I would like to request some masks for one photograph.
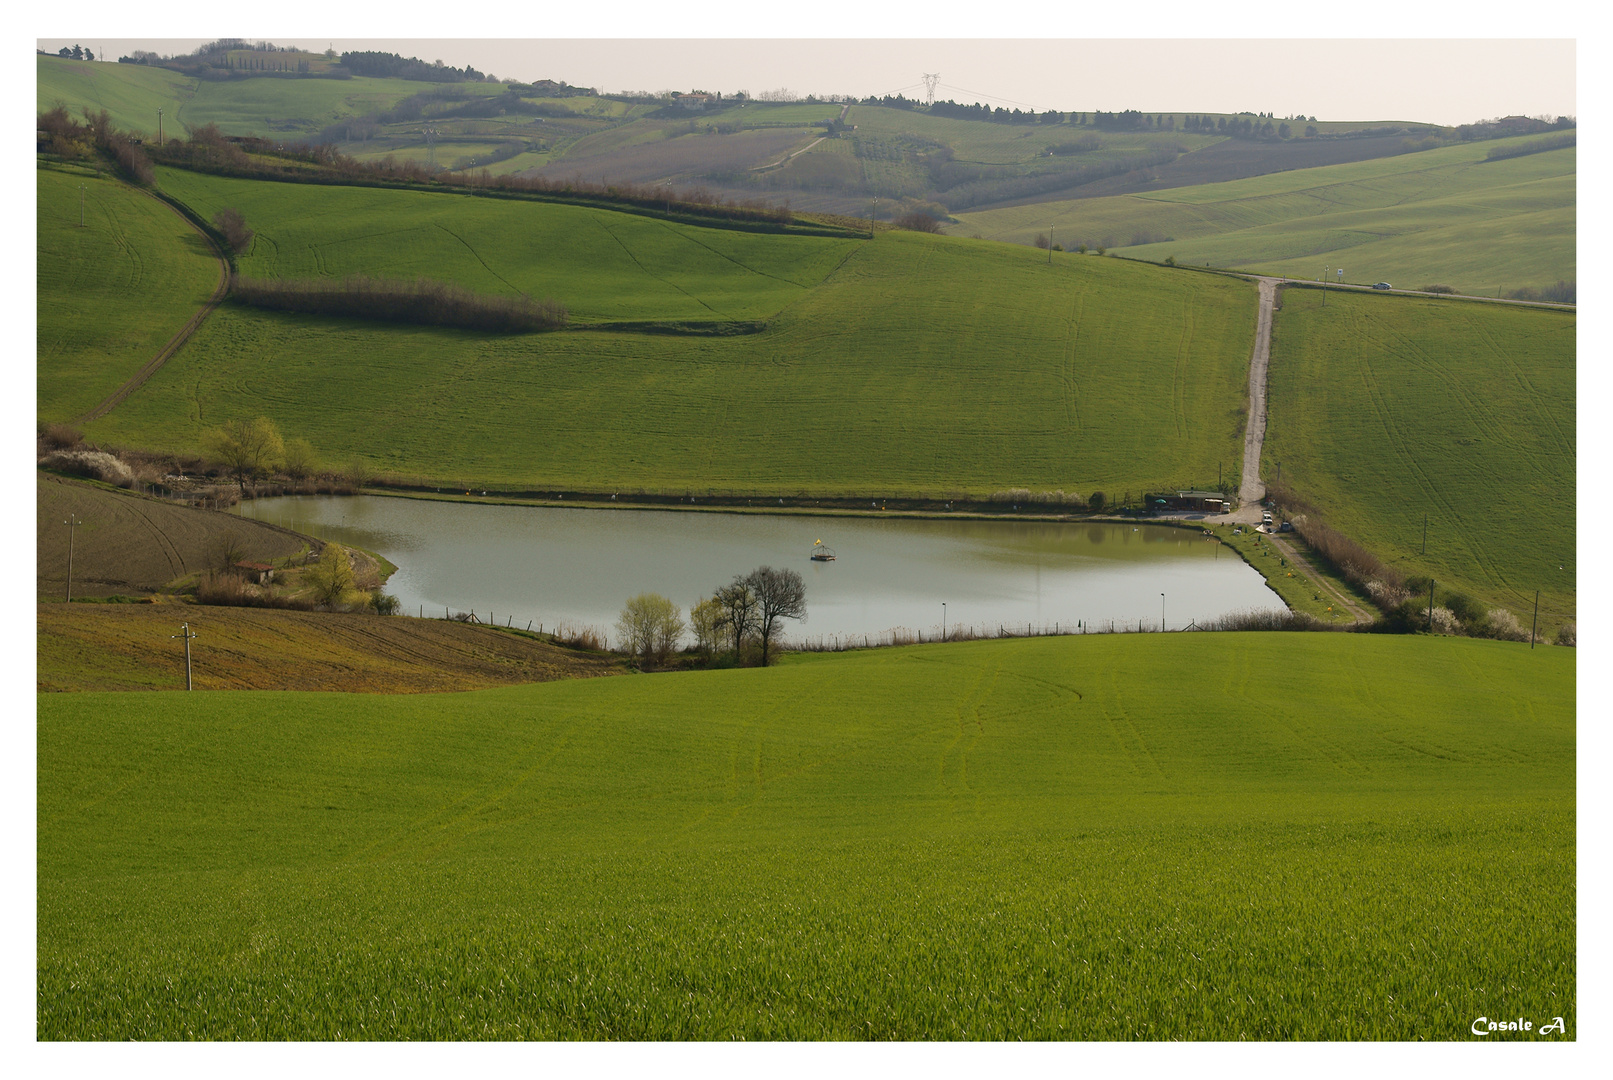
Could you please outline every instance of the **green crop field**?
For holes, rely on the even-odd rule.
[[[1444,283],[1465,292],[1494,295],[1497,289],[1547,285],[1576,278],[1576,151],[1571,148],[1488,162],[1485,155],[1517,140],[1499,140],[1221,183],[1169,189],[1153,193],[1047,203],[961,214],[955,232],[1026,243],[1053,224],[1055,241],[1103,243],[1139,258],[1221,266],[1315,280],[1326,267],[1344,267],[1346,281],[1370,284],[1384,279],[1406,289]]]
[[[1319,289],[1287,289],[1274,324],[1269,380],[1270,404],[1263,467],[1269,479],[1281,461],[1284,482],[1322,509],[1330,523],[1408,574],[1432,575],[1442,588],[1459,590],[1514,611],[1527,624],[1537,588],[1547,627],[1573,619],[1576,590],[1576,318],[1572,312],[1332,291],[1324,309]],[[1427,556],[1421,555],[1423,514],[1429,518]]]
[[[193,98],[199,81],[171,70],[136,65],[78,61],[52,56],[38,56],[36,78],[37,110],[43,112],[62,104],[77,119],[84,109],[107,111],[115,128],[156,136],[159,109],[163,109],[165,134],[182,134],[183,128],[176,122],[182,106]]]
[[[204,241],[174,210],[148,195],[88,169],[51,167],[38,169],[36,187],[37,273],[36,304],[37,414],[40,421],[65,421],[88,411],[140,369],[176,334],[206,301],[220,282],[221,266]],[[84,228],[79,227],[82,185]]]
[[[37,1037],[95,1039],[1466,1039],[1474,1016],[1560,1017],[1577,1034],[1574,651],[1470,640],[1309,634],[1206,634],[1068,638],[913,647],[795,661],[773,669],[625,677],[416,698],[298,693],[64,694],[38,697]]]
[[[183,137],[187,129],[213,123],[229,135],[253,135],[302,141],[338,119],[378,112],[435,85],[398,79],[248,78],[216,82],[201,80],[165,69],[123,64],[75,61],[58,57],[37,57],[36,104],[41,112],[63,103],[76,118],[83,108],[107,109],[116,128],[156,136],[158,107],[164,109],[164,130],[167,137]],[[504,92],[504,85],[494,83],[453,84],[467,95],[496,95]]]
[[[662,320],[751,320],[767,318],[806,294],[858,247],[859,241],[693,227],[642,215],[553,204],[447,194],[227,179],[172,169],[160,169],[161,186],[208,218],[227,205],[241,210],[257,234],[251,249],[237,260],[243,277],[343,276],[358,273],[389,277],[431,276],[487,293],[555,298],[566,304],[576,322]]]
[[[202,430],[234,415],[270,415],[286,434],[309,438],[328,461],[360,455],[382,472],[486,488],[902,494],[988,493],[1005,486],[1139,492],[1143,485],[1198,482],[1241,460],[1242,396],[1255,316],[1254,289],[1241,281],[1108,260],[1052,264],[1025,249],[908,233],[883,233],[877,241],[838,241],[670,226],[650,217],[461,196],[165,177],[165,184],[203,210],[239,203],[260,235],[242,265],[245,273],[430,273],[491,291],[514,286],[561,299],[583,318],[727,318],[765,315],[796,296],[759,334],[700,337],[590,330],[506,337],[221,308],[165,367],[91,431],[103,441],[177,449],[197,446]]]

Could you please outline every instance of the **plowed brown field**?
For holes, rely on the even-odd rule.
[[[615,674],[625,670],[620,658],[570,651],[521,633],[448,621],[358,614],[215,607],[169,602],[150,604],[71,604],[46,602],[37,606],[37,688],[42,691],[185,689],[184,644],[173,638],[185,622],[197,636],[191,644],[194,686],[197,690],[274,689],[394,693],[461,691],[507,684]]]
[[[37,485],[37,586],[40,596],[63,597],[70,540],[65,522],[71,513],[81,522],[73,538],[73,590],[76,597],[151,592],[176,579],[218,566],[222,541],[231,534],[243,559],[266,562],[300,554],[310,542],[289,530],[216,511],[194,508],[41,473]]]

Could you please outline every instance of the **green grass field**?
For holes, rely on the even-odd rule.
[[[1576,318],[1571,312],[1331,291],[1324,310],[1320,290],[1287,289],[1274,324],[1269,380],[1270,404],[1263,468],[1270,478],[1281,461],[1283,480],[1323,510],[1329,522],[1408,574],[1432,575],[1439,584],[1509,608],[1527,624],[1537,588],[1547,628],[1574,618],[1576,589]],[[1427,556],[1420,555],[1423,513],[1429,518]]]
[[[1047,203],[961,214],[955,232],[1026,243],[1053,224],[1055,240],[1100,242],[1107,238],[1126,255],[1157,261],[1167,258],[1315,280],[1326,267],[1345,267],[1345,281],[1370,284],[1385,279],[1405,289],[1444,283],[1465,292],[1494,295],[1498,287],[1540,286],[1576,278],[1576,150],[1566,149],[1489,162],[1486,153],[1515,140],[1501,140],[1221,183],[1170,189],[1148,194]],[[1151,234],[1172,241],[1141,242]]]
[[[802,659],[777,668],[563,682],[442,697],[246,693],[42,695],[38,700],[37,1034],[40,1039],[730,1038],[959,1039],[1466,1039],[1475,1015],[1562,1016],[1576,1033],[1574,651],[1468,640],[1307,634],[1202,634],[980,642]]]
[[[256,233],[252,248],[237,260],[245,277],[378,276],[450,280],[483,293],[558,298],[578,322],[664,320],[720,321],[765,319],[806,295],[858,247],[859,241],[685,226],[650,216],[546,203],[395,190],[237,180],[161,168],[160,186],[207,218],[226,206],[239,208]]]
[[[221,266],[204,241],[176,212],[156,199],[88,169],[53,167],[36,171],[37,274],[36,409],[40,421],[65,421],[90,410],[149,361],[206,301],[220,282]],[[81,184],[83,188],[83,228],[79,228]]]
[[[105,108],[117,129],[156,136],[159,109],[164,110],[163,132],[170,136],[184,133],[177,119],[183,106],[193,99],[200,81],[173,71],[139,65],[78,61],[52,56],[36,57],[36,108],[41,113],[62,104],[76,120],[86,108],[98,112]]]
[[[50,56],[38,56],[36,80],[37,109],[44,112],[61,102],[76,118],[84,107],[107,110],[117,128],[156,136],[158,107],[164,109],[164,130],[167,137],[184,137],[186,129],[213,123],[229,135],[252,135],[301,141],[340,118],[363,115],[387,109],[403,99],[430,89],[434,84],[397,79],[248,78],[217,82],[201,80],[162,68],[139,65],[76,61]],[[504,93],[504,85],[494,83],[454,84],[469,95]]]
[[[188,449],[206,427],[236,415],[270,415],[287,435],[311,440],[326,461],[363,455],[376,469],[437,482],[530,490],[981,495],[1016,485],[1041,490],[1137,492],[1145,485],[1198,482],[1241,459],[1242,395],[1255,315],[1252,285],[1111,260],[1065,261],[1050,267],[1031,250],[908,233],[853,243],[844,265],[811,290],[758,274],[773,296],[801,295],[760,333],[711,338],[589,330],[504,337],[223,308],[139,391],[91,430],[108,442]],[[478,238],[490,253],[483,259],[424,214],[392,220],[392,241],[411,263],[380,262],[359,257],[368,241],[324,245],[321,230],[339,234],[351,225],[336,213],[303,223],[247,205],[247,220],[272,239],[286,224],[277,259],[259,255],[264,238],[242,264],[299,271],[467,272],[462,280],[483,287],[502,249],[513,269],[505,276],[543,293],[541,280],[514,276],[531,236],[573,221],[595,239],[575,251],[604,254],[586,296],[622,296],[622,307],[589,309],[574,290],[558,297],[584,315],[665,315],[640,266],[661,257],[668,266],[706,250],[651,218],[550,206],[407,194],[392,204],[442,208],[443,220],[461,229],[486,210]],[[757,253],[782,277],[792,251],[846,251],[838,243],[712,231],[711,246]],[[264,184],[265,197],[306,198],[305,191],[350,209],[378,196],[370,192]],[[676,281],[689,290],[699,263],[689,258]],[[394,241],[401,230],[423,238],[415,251]],[[533,233],[500,226],[528,214]]]

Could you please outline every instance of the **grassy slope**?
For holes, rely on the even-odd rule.
[[[384,110],[405,98],[431,90],[435,84],[399,79],[354,78],[349,80],[250,78],[220,82],[198,82],[196,94],[183,110],[181,119],[192,127],[214,122],[226,134],[302,139],[343,117],[360,116]],[[502,84],[466,83],[453,85],[470,95],[497,95],[504,91]]]
[[[507,338],[223,310],[145,387],[94,428],[96,438],[161,446],[194,446],[203,427],[234,415],[265,413],[289,436],[306,436],[331,461],[360,453],[385,471],[486,487],[755,492],[986,493],[1005,486],[1136,492],[1144,484],[1209,482],[1217,463],[1240,460],[1243,384],[1255,313],[1252,286],[1222,278],[1106,260],[1046,264],[1027,249],[893,232],[858,247],[842,268],[779,316],[765,333],[718,339],[578,331]],[[630,219],[658,236],[654,221]]]
[[[1443,282],[1464,291],[1493,294],[1497,286],[1538,285],[1575,277],[1576,150],[1566,149],[1487,163],[1483,157],[1500,142],[1487,142],[1348,164],[1285,172],[1246,180],[1166,190],[1154,194],[1062,202],[960,215],[958,231],[1023,242],[1046,230],[1053,212],[1056,238],[1115,236],[1123,246],[1139,231],[1174,236],[1174,241],[1126,248],[1126,254],[1157,261],[1173,254],[1178,260],[1313,278],[1326,266],[1346,266],[1346,281],[1370,283],[1385,278],[1405,288]]]
[[[76,119],[85,108],[108,111],[115,128],[156,136],[158,123],[157,109],[164,110],[163,130],[168,136],[183,133],[178,119],[182,106],[192,99],[199,84],[195,79],[166,69],[111,63],[74,61],[57,57],[38,56],[36,67],[36,108],[43,113],[61,103]]]
[[[1066,638],[884,650],[757,670],[551,683],[442,698],[293,694],[45,695],[38,712],[38,1033],[40,1038],[1173,1038],[1460,1039],[1483,1002],[1506,997],[1509,1015],[1576,1017],[1573,651],[1462,640],[1268,634]]]
[[[427,276],[454,281],[481,292],[554,297],[567,305],[576,320],[752,320],[770,317],[820,283],[860,242],[692,227],[644,216],[558,205],[432,193],[235,180],[163,168],[158,179],[164,189],[208,217],[226,205],[240,209],[257,233],[251,250],[237,260],[241,274],[250,277],[341,276],[360,272],[389,277]]]
[[[362,115],[383,110],[405,98],[432,88],[434,84],[395,79],[322,79],[250,78],[218,82],[204,81],[160,68],[110,63],[89,63],[42,56],[37,58],[36,107],[42,111],[61,103],[76,117],[84,107],[107,110],[117,128],[156,136],[158,107],[165,110],[164,129],[168,137],[182,136],[187,128],[213,123],[227,134],[304,139],[340,117]],[[503,84],[455,84],[469,94],[502,94]]]
[[[37,173],[37,408],[40,421],[67,420],[89,410],[151,359],[205,302],[219,282],[220,266],[200,236],[168,206],[119,182],[79,169],[41,169]],[[79,229],[80,185],[84,185],[84,228]]]
[[[1289,289],[1275,321],[1270,372],[1270,419],[1264,457],[1268,476],[1281,461],[1284,481],[1321,506],[1330,522],[1409,574],[1430,574],[1443,584],[1508,607],[1527,621],[1537,587],[1551,626],[1575,610],[1576,318],[1570,313],[1525,308],[1332,292],[1323,309],[1319,290]],[[1424,511],[1429,516],[1428,555],[1419,556]]]

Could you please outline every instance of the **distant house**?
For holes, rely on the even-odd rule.
[[[241,561],[235,564],[235,569],[250,582],[260,585],[267,585],[272,583],[275,571],[271,565],[262,563]]]
[[[709,104],[714,104],[717,100],[713,95],[702,93],[692,93],[675,95],[674,100],[680,107],[690,111],[704,111]]]

